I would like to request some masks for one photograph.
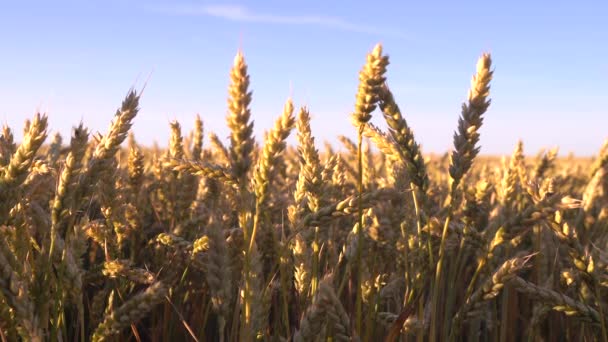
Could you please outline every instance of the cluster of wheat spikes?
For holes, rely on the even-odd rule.
[[[336,153],[329,144],[320,153],[311,130],[309,108],[295,108],[290,98],[260,148],[255,141],[250,108],[250,80],[243,54],[237,54],[230,75],[227,122],[230,132],[229,146],[209,132],[210,146],[204,145],[203,121],[197,116],[192,134],[183,135],[179,122],[171,122],[169,147],[165,150],[141,148],[129,132],[138,111],[139,96],[133,91],[128,94],[105,135],[91,135],[83,125],[74,128],[69,145],[57,134],[47,146],[47,117],[41,114],[26,122],[23,140],[16,144],[11,129],[5,126],[0,136],[0,337],[2,341],[379,341],[596,341],[607,341],[608,272],[608,141],[594,160],[556,158],[557,150],[542,152],[535,158],[525,158],[522,142],[517,145],[510,159],[479,158],[480,127],[490,105],[491,57],[481,55],[454,136],[454,150],[442,157],[425,157],[387,83],[388,58],[379,44],[370,52],[361,71],[351,120],[357,133],[357,142],[341,136],[346,153]],[[369,123],[374,114],[386,119],[386,131]],[[285,141],[295,128],[298,146],[288,147]]]

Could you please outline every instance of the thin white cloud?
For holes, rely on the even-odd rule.
[[[400,32],[358,23],[353,23],[339,17],[335,17],[316,15],[284,15],[255,12],[242,5],[172,5],[152,8],[153,11],[174,15],[197,16],[206,16],[218,18],[236,22],[293,25],[306,25],[359,33],[386,35],[397,37],[404,37]]]

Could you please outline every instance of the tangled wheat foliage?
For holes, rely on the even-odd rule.
[[[522,341],[607,341],[608,274],[608,142],[594,158],[559,157],[557,148],[542,151],[534,158],[527,157],[524,142],[515,142],[511,157],[482,155],[480,130],[490,108],[490,85],[493,75],[491,55],[481,55],[453,137],[453,149],[443,155],[424,154],[410,119],[418,113],[405,113],[397,103],[402,95],[390,88],[389,58],[378,44],[368,54],[361,70],[350,120],[354,127],[352,137],[339,136],[342,147],[317,143],[314,130],[316,108],[300,106],[295,98],[276,103],[278,116],[263,138],[253,132],[252,91],[257,75],[250,75],[243,52],[238,52],[230,69],[226,121],[230,136],[225,139],[207,130],[205,114],[193,116],[191,131],[185,122],[171,121],[167,148],[140,146],[130,129],[137,121],[141,96],[129,90],[106,132],[92,134],[82,123],[75,127],[69,139],[47,131],[54,118],[39,113],[27,120],[21,142],[7,125],[0,132],[0,341]],[[376,112],[381,124],[371,123]]]

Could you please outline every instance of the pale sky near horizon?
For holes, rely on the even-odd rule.
[[[353,109],[359,71],[365,60],[365,54],[379,41],[391,60],[387,75],[389,85],[424,152],[445,153],[452,145],[452,138],[479,54],[491,51],[495,70],[491,96],[492,102],[481,130],[482,154],[510,154],[519,138],[524,141],[527,154],[533,155],[541,148],[559,146],[561,155],[571,152],[581,155],[595,154],[608,134],[608,1],[513,1],[505,2],[469,1],[230,1],[64,1],[0,1],[0,122],[9,124],[20,135],[24,120],[39,110],[48,112],[51,132],[60,131],[68,142],[71,127],[82,121],[94,132],[104,133],[118,106],[132,85],[138,90],[148,80],[133,127],[138,142],[150,144],[155,140],[164,145],[168,138],[170,120],[177,119],[186,131],[192,128],[196,112],[201,114],[206,128],[225,138],[228,134],[225,123],[228,74],[236,51],[241,48],[248,64],[253,93],[252,114],[259,141],[281,111],[286,98],[291,95],[296,106],[308,105],[313,118],[312,129],[320,148],[324,139],[336,144],[338,135],[356,136],[349,117]],[[373,123],[386,127],[377,112]]]

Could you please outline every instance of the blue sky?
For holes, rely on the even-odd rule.
[[[313,117],[313,132],[320,144],[324,139],[335,143],[337,135],[355,136],[349,119],[354,103],[358,73],[369,50],[380,41],[391,58],[387,80],[425,152],[444,152],[451,147],[453,134],[478,56],[485,51],[492,52],[496,74],[492,84],[492,102],[481,131],[482,154],[510,154],[518,139],[523,139],[528,153],[535,154],[540,148],[559,146],[562,155],[571,151],[584,156],[597,152],[608,132],[608,2],[534,1],[485,2],[461,1],[258,1],[225,2],[219,1],[0,1],[0,120],[20,133],[24,120],[38,110],[49,112],[51,131],[59,131],[68,140],[70,128],[81,120],[94,132],[105,132],[114,112],[132,85],[139,89],[148,81],[133,129],[139,141],[148,145],[155,140],[162,144],[168,139],[170,121],[177,118],[185,129],[191,129],[196,112],[202,115],[206,128],[226,138],[225,122],[228,75],[235,52],[241,48],[249,65],[253,94],[252,111],[258,138],[272,125],[290,94],[297,106],[308,105]],[[373,122],[385,127],[377,113]]]

